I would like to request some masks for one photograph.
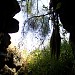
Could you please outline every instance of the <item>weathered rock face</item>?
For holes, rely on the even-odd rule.
[[[7,33],[13,33],[18,32],[19,28],[19,23],[16,19],[12,18],[20,11],[20,7],[17,1],[15,0],[1,0],[0,5],[0,69],[2,69],[5,65],[6,63],[8,66],[12,67],[16,66],[13,64],[13,58],[12,56],[11,61],[9,58],[10,61],[6,61],[7,55],[7,48],[10,44],[11,43],[10,39],[11,39],[10,35]],[[10,66],[11,65],[12,63],[12,66]],[[9,64],[10,62],[10,65]]]
[[[9,34],[0,33],[0,69],[1,69],[5,66],[6,62],[5,64],[6,61],[7,55],[7,48],[10,44],[11,43]]]

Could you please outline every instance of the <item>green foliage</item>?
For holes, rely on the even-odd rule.
[[[28,14],[32,14],[31,13],[32,1],[28,1],[26,2],[27,12]]]
[[[50,52],[50,48],[51,47],[47,46],[48,47],[42,50],[37,49],[31,52],[28,56],[25,62],[24,61],[24,65],[22,65],[21,69],[16,73],[19,75],[73,75],[73,60],[74,60],[71,47],[69,43],[65,40],[61,43],[61,51],[60,55],[59,60],[58,60],[51,58]],[[6,74],[5,72],[4,75]]]
[[[61,45],[61,52],[59,60],[51,59],[50,50],[50,49],[48,46],[47,48],[43,50],[38,50],[40,49],[35,50],[32,52],[30,54],[27,59],[28,67],[27,65],[28,70],[27,74],[23,74],[26,75],[66,75],[64,74],[68,75],[72,75],[73,71],[72,72],[73,62],[73,56],[72,52],[71,47],[67,41],[64,41]],[[20,74],[20,71],[19,72]]]

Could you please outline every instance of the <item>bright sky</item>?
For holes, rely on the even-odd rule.
[[[16,18],[19,22],[19,31],[16,33],[14,33],[10,34],[12,43],[15,45],[17,45],[18,41],[19,40],[21,36],[21,32],[24,20],[23,18],[23,14],[21,10],[18,14],[15,14],[17,15],[13,18]]]
[[[16,33],[14,33],[10,34],[11,38],[11,42],[15,45],[17,46],[19,42],[21,39],[21,34],[23,23],[25,19],[24,17],[24,13],[21,11],[17,14],[16,14],[14,18],[16,18],[19,22],[19,31]],[[30,33],[25,37],[28,37],[24,40],[25,44],[24,42],[25,45],[23,47],[30,51],[30,50],[35,49],[34,44],[37,48],[38,43],[39,44],[36,38],[35,40],[33,37],[33,35],[34,34]],[[43,4],[47,6],[49,5],[49,0],[39,0],[39,5]],[[19,1],[21,0],[17,0]]]
[[[10,34],[11,38],[11,43],[12,41],[13,45],[17,46],[21,39],[22,35],[21,33],[23,24],[26,18],[25,17],[25,13],[24,15],[23,11],[21,11],[17,14],[16,14],[14,18],[16,18],[19,22],[19,31],[16,33],[14,33]],[[35,50],[35,46],[37,48],[39,44],[38,40],[36,39],[34,39],[34,34],[30,32],[29,33],[28,35],[27,35],[25,40],[23,40],[23,45],[21,45],[21,49],[27,49],[29,51],[33,50],[34,48]],[[47,6],[49,5],[49,1],[51,0],[39,0],[39,2],[40,8],[42,4],[43,4]],[[46,39],[45,45],[47,45],[48,41]],[[70,34],[66,35],[69,36],[69,35]]]

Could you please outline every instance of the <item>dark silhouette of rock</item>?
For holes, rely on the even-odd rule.
[[[10,59],[9,57],[9,61],[6,61],[7,57],[7,49],[11,42],[10,40],[11,38],[9,34],[7,33],[13,33],[18,32],[19,28],[19,23],[16,19],[12,18],[19,12],[20,12],[20,7],[17,1],[18,0],[1,0],[0,5],[0,69],[2,69],[5,65],[6,63],[9,67],[13,68],[11,67],[17,67],[15,66],[17,65],[13,64],[13,60],[12,57],[13,59],[12,54]]]
[[[15,0],[2,0],[0,3],[0,32],[9,33],[13,33],[18,31],[19,29],[19,22],[13,18],[20,10],[20,7],[17,1]]]

